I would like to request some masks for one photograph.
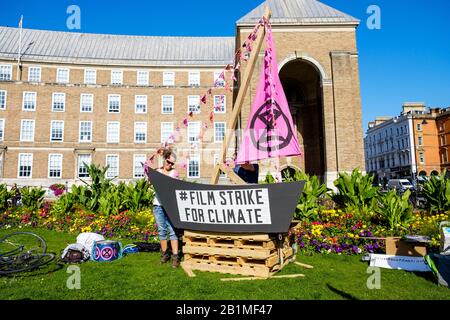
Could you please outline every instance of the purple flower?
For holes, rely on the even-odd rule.
[[[302,242],[300,242],[299,246],[300,244],[300,248],[304,248],[305,244]]]
[[[358,251],[358,247],[354,245],[352,247],[353,252],[357,253]]]

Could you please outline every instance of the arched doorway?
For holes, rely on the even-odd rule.
[[[317,175],[323,182],[325,173],[324,135],[323,124],[323,103],[321,81],[321,74],[311,62],[301,59],[295,59],[284,64],[279,73],[280,79],[286,96],[296,129],[298,139],[303,155],[294,160],[296,165],[303,171],[311,175]]]

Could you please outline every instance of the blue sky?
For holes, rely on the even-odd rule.
[[[363,125],[364,132],[367,127],[367,122],[380,115],[397,115],[401,110],[402,104],[407,101],[424,102],[430,107],[450,107],[450,18],[450,0],[322,0],[322,2],[360,19],[361,23],[357,30],[357,42],[359,55]],[[0,25],[17,26],[21,14],[24,14],[24,27],[40,29],[68,31],[66,21],[69,16],[66,12],[69,5],[79,5],[81,13],[81,32],[119,34],[182,36],[235,36],[235,21],[261,3],[263,0],[232,0],[222,1],[200,0],[182,1],[176,0],[168,1],[142,0],[115,1],[97,0],[76,1],[58,0],[22,1],[18,0],[3,2],[0,14]],[[366,22],[370,15],[366,9],[371,5],[378,5],[381,10],[381,30],[371,30],[367,28]]]

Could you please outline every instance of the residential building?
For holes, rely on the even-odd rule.
[[[364,141],[366,157],[366,171],[370,173],[375,174],[378,180],[383,181],[393,178],[406,178],[413,179],[418,175],[427,175],[434,174],[440,171],[440,163],[438,133],[437,129],[436,120],[440,112],[440,108],[435,108],[427,109],[424,103],[405,103],[399,116],[391,117],[377,117],[375,121],[370,122]]]

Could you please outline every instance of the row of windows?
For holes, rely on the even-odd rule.
[[[410,157],[409,156],[409,152],[398,155],[398,157],[388,157],[384,159],[378,159],[368,160],[368,167],[369,171],[375,171],[378,169],[388,168],[397,166],[401,166],[410,165],[409,161]]]
[[[27,142],[33,142],[35,134],[35,120],[31,119],[21,119],[20,141]],[[52,120],[50,126],[50,142],[64,142],[64,120]],[[120,143],[120,122],[116,121],[109,121],[107,124],[106,143]],[[93,125],[92,121],[79,121],[79,142],[92,142],[93,136]],[[189,121],[187,125],[188,143],[194,143],[199,141],[201,132],[201,122],[197,121]],[[134,143],[147,143],[147,122],[134,122]],[[161,142],[173,143],[174,135],[174,122],[161,122]],[[214,143],[223,142],[226,130],[226,122],[214,122]],[[0,141],[4,141],[5,123],[5,119],[0,119]]]
[[[56,83],[66,84],[70,83],[70,69],[66,68],[57,68],[56,77]],[[30,66],[28,69],[28,82],[41,82],[41,67],[35,66]],[[84,69],[84,84],[97,84],[97,69]],[[139,86],[149,86],[149,71],[143,70],[138,70],[136,76],[137,79],[136,84]],[[12,80],[12,65],[0,65],[0,80],[7,81]],[[111,85],[123,85],[123,70],[113,69],[115,70],[111,70]],[[188,74],[188,86],[200,86],[200,71],[190,71]],[[165,71],[163,74],[163,86],[175,86],[175,72],[171,71]],[[225,84],[221,71],[215,71],[213,80],[215,87],[224,87]]]
[[[387,128],[382,135],[382,131],[378,133],[378,138],[376,141],[376,134],[371,135],[367,137],[369,145],[370,144],[375,144],[376,142],[380,142],[383,136],[385,137],[383,138],[393,137],[393,128],[390,128],[390,134],[388,137],[388,132]],[[404,134],[408,134],[408,130],[407,125],[405,125],[398,128],[397,126],[396,131],[396,136],[402,135]],[[421,125],[419,124],[417,124],[417,130],[420,131],[421,131]]]
[[[27,111],[36,111],[37,103],[37,92],[23,92],[22,106],[22,110]],[[52,112],[64,112],[66,105],[66,93],[54,92],[52,95]],[[93,112],[94,106],[94,94],[80,94],[80,112]],[[161,112],[164,114],[174,114],[174,95],[161,95]],[[120,113],[121,105],[121,95],[117,94],[109,94],[107,108],[108,113]],[[200,95],[189,95],[187,98],[187,112],[190,113],[199,114],[201,110],[200,107]],[[147,113],[148,107],[148,95],[135,95],[135,113]],[[214,113],[226,113],[226,95],[214,95]],[[7,99],[7,90],[0,90],[0,109],[6,109]]]
[[[377,145],[366,147],[367,155],[369,156],[373,156],[379,153],[387,152],[391,150],[394,150],[394,141],[389,141],[385,144],[382,144],[377,147]],[[401,150],[407,148],[409,148],[409,140],[407,139],[400,139],[402,140],[397,140],[397,150]],[[421,146],[423,145],[423,139],[422,137],[418,137],[418,145]]]
[[[407,154],[403,154],[398,157],[399,158],[394,159],[394,157],[378,160],[370,160],[367,162],[369,171],[375,171],[378,169],[382,169],[396,166],[397,165],[402,166],[409,165],[410,161],[409,152],[405,153]],[[418,159],[420,164],[423,165],[425,164],[425,153],[423,152],[419,152],[418,155],[419,155],[419,159]],[[442,154],[442,162],[445,163],[447,162],[447,151],[444,151],[446,152]]]
[[[18,157],[18,178],[32,178],[33,170],[33,153],[20,153]],[[63,162],[63,154],[48,154],[48,178],[53,178],[55,179],[62,178]],[[92,161],[92,154],[79,154],[76,160],[77,178],[87,178],[89,175],[85,165],[90,165]],[[186,168],[186,176],[189,178],[200,178],[200,156],[195,154],[190,156]],[[108,154],[106,157],[106,163],[109,167],[106,173],[107,178],[115,178],[119,176],[119,155],[115,154]],[[144,170],[142,165],[146,160],[146,154],[134,154],[133,159],[133,178],[144,178]],[[218,156],[215,154],[214,161],[214,166],[217,162]]]

